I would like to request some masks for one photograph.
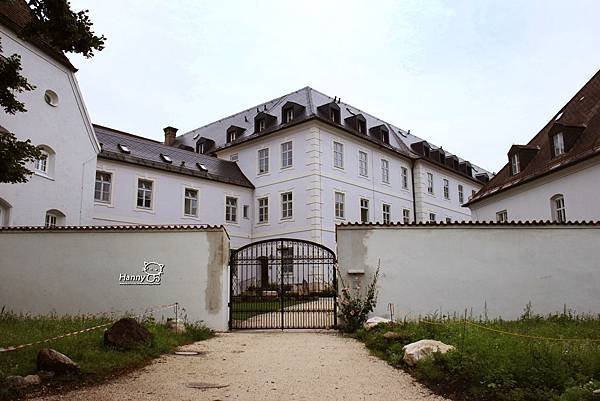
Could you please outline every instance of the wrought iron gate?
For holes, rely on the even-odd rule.
[[[337,312],[336,297],[337,293],[336,260],[334,252],[320,244],[298,239],[275,239],[252,243],[232,252],[230,260],[230,308],[229,325],[230,329],[257,329],[332,328],[337,325]]]

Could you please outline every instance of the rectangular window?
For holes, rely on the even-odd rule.
[[[445,220],[446,223],[452,223],[452,219],[450,217],[446,217]]]
[[[558,133],[553,136],[553,140],[554,156],[558,156],[563,154],[564,152],[565,154],[563,133],[561,132],[559,133]]]
[[[264,174],[269,172],[269,150],[270,149],[266,148],[264,149],[260,149],[258,152],[258,174]]]
[[[258,122],[258,131],[259,133],[265,130],[266,126],[266,124],[265,119],[260,119]]]
[[[404,189],[408,189],[408,171],[406,167],[401,167],[401,172],[402,188]]]
[[[232,223],[236,223],[237,221],[237,211],[238,199],[234,197],[226,197],[225,218],[226,221]]]
[[[335,217],[339,219],[344,219],[345,217],[345,194],[340,192],[335,192]]]
[[[564,198],[563,196],[555,196],[553,198],[555,210],[555,221],[562,223],[566,222],[566,210]]]
[[[389,161],[381,158],[382,181],[384,183],[389,183]]]
[[[458,191],[459,203],[462,205],[464,202],[464,190],[463,185],[459,184],[458,187]]]
[[[518,154],[514,154],[512,157],[511,162],[512,170],[512,174],[515,175],[519,173],[520,171],[520,162]]]
[[[293,108],[290,108],[286,109],[284,114],[285,120],[286,124],[287,123],[291,122],[294,118],[294,112]]]
[[[408,209],[403,209],[403,223],[405,224],[409,224],[410,222],[410,210]]]
[[[233,153],[235,154],[230,155],[230,161],[237,162],[239,159],[238,153]]]
[[[292,192],[281,193],[281,219],[291,219],[293,216],[293,196]]]
[[[428,172],[427,175],[427,190],[429,194],[434,194],[434,183],[433,174]]]
[[[382,207],[382,211],[383,223],[385,224],[389,224],[391,220],[391,205],[387,204],[383,204]]]
[[[342,169],[344,168],[344,147],[342,143],[334,142],[334,167]]]
[[[48,167],[48,160],[49,154],[46,152],[42,151],[42,158],[36,160],[35,165],[35,169],[40,172],[47,173]]]
[[[281,144],[281,158],[282,162],[281,167],[283,168],[287,168],[291,167],[293,163],[292,142],[290,141],[291,142],[286,142]]]
[[[110,203],[111,199],[111,188],[112,174],[104,172],[97,171],[96,174],[95,186],[94,197],[95,201],[105,203]]]
[[[189,216],[197,217],[198,213],[198,190],[189,188],[186,188],[184,192],[185,192],[184,197],[184,215]]]
[[[153,182],[148,180],[138,179],[137,200],[137,208],[152,209],[153,186]]]
[[[243,205],[243,218],[245,219],[249,219],[249,205]]]
[[[429,214],[429,222],[435,223],[436,221],[436,214],[431,212]]]
[[[506,222],[508,221],[507,210],[503,210],[496,213],[496,221],[499,222]]]
[[[443,179],[443,186],[444,198],[446,199],[450,199],[449,186],[449,180],[447,179]]]
[[[258,222],[261,223],[267,223],[269,219],[269,212],[268,197],[258,198]]]
[[[366,152],[360,151],[359,152],[359,174],[362,176],[367,177],[368,175],[368,156]]]
[[[360,210],[361,222],[365,223],[369,222],[369,200],[367,199],[361,198],[360,201]]]
[[[47,213],[45,217],[45,226],[48,227],[56,227],[57,223],[57,216],[51,213]]]

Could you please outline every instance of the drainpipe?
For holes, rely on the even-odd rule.
[[[414,175],[414,168],[416,160],[417,159],[411,159],[411,183],[412,189],[413,209],[413,215],[414,223],[417,223],[416,204],[415,186]]]

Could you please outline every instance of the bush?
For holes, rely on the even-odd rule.
[[[367,293],[364,299],[361,297],[360,286],[355,286],[353,291],[342,282],[343,287],[339,299],[339,315],[342,321],[342,330],[348,333],[353,333],[362,327],[367,320],[368,316],[375,308],[377,300],[377,294],[376,287],[380,269],[378,265],[372,280],[367,290]]]

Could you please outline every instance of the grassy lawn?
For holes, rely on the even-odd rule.
[[[434,391],[456,400],[511,401],[595,401],[592,391],[600,387],[600,317],[576,317],[568,315],[554,315],[546,317],[533,316],[514,321],[472,322],[489,328],[531,336],[559,338],[587,338],[597,341],[554,341],[505,335],[456,321],[445,321],[432,324],[421,322],[409,322],[380,325],[370,331],[362,330],[354,334],[375,354],[397,367],[404,368]],[[419,362],[415,368],[410,368],[402,362],[404,345],[422,339],[434,339],[456,346],[456,351],[427,360]],[[400,338],[393,340],[384,339],[383,334],[389,331],[400,333]]]
[[[174,334],[163,325],[152,321],[148,321],[143,324],[153,335],[152,346],[128,351],[118,351],[107,348],[103,345],[103,328],[89,332],[10,352],[0,354],[0,383],[7,375],[24,375],[36,373],[36,354],[41,348],[49,347],[63,353],[80,365],[82,375],[78,378],[84,381],[93,381],[104,378],[119,371],[139,367],[162,354],[171,352],[177,346],[212,337],[212,331],[201,325],[187,325],[186,333]],[[0,347],[31,342],[109,322],[109,318],[98,316],[19,316],[3,312],[0,316]],[[5,389],[3,393],[0,385],[0,398],[7,395]]]
[[[251,301],[248,300],[242,301],[235,300],[232,304],[232,320],[245,320],[257,315],[270,312],[279,311],[281,310],[281,300],[277,298],[264,298]],[[311,300],[304,300],[284,299],[284,307],[290,306],[310,301]]]

